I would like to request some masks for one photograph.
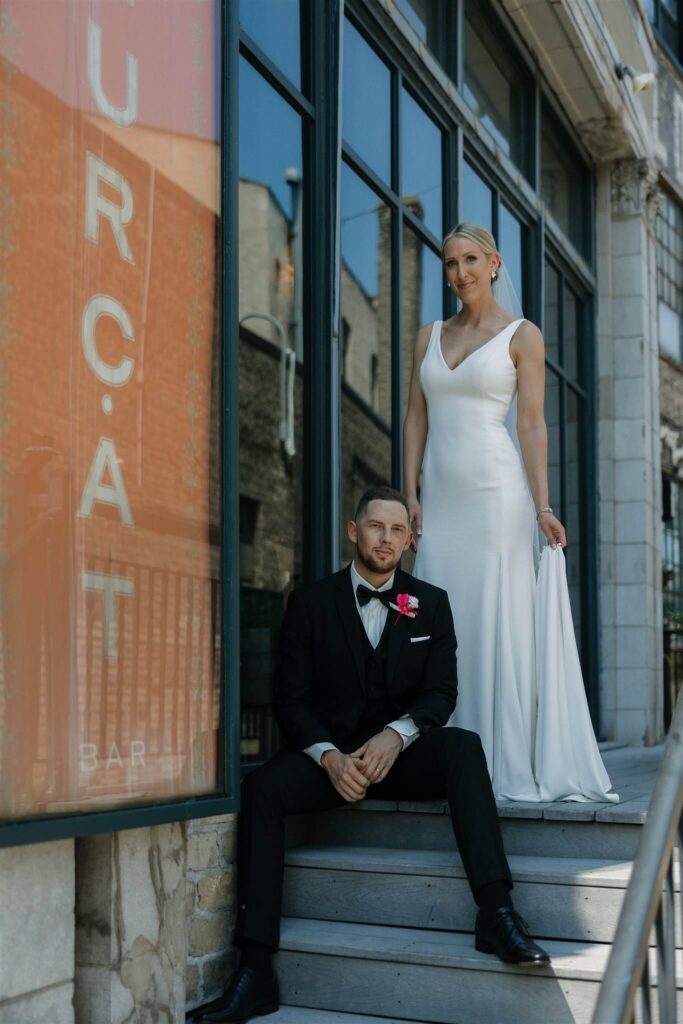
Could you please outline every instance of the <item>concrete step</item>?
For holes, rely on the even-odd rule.
[[[535,855],[541,852],[546,856],[624,861],[634,860],[645,814],[644,808],[626,810],[626,803],[618,816],[619,805],[591,804],[511,804],[499,805],[499,819],[507,855]],[[294,819],[290,831],[290,844],[370,846],[400,849],[452,850],[453,832],[447,806],[443,801],[423,802],[366,801],[322,813]]]
[[[309,1009],[298,1006],[282,1006],[278,1012],[272,1015],[268,1015],[263,1024],[422,1024],[422,1022],[410,1021],[403,1019],[371,1016],[324,1011],[317,1009]]]
[[[398,850],[375,847],[307,846],[287,850],[283,912],[286,916],[468,932],[472,931],[475,909],[460,857],[453,851]],[[529,923],[534,936],[590,942],[612,942],[632,867],[631,862],[545,857],[511,856],[509,861],[515,885],[514,904]],[[677,945],[681,949],[680,913],[676,913]],[[680,876],[676,865],[675,884],[680,906]]]
[[[416,929],[285,918],[282,924],[281,949],[275,960],[284,1004],[398,1019],[443,1024],[589,1024],[610,948],[605,944],[547,941],[545,945],[553,961],[549,967],[516,967],[502,963],[497,957],[478,953],[473,947],[473,936]],[[683,981],[678,980],[678,1013],[683,1013]],[[677,975],[680,980],[683,957],[678,953]],[[654,952],[651,957],[651,970],[656,977]]]

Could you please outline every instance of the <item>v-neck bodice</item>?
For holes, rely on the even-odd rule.
[[[491,344],[503,333],[516,324],[518,326],[523,321],[517,320],[507,325],[500,331],[485,342],[471,351],[453,367],[449,366],[444,354],[442,342],[443,326],[443,321],[437,321],[438,327],[438,335],[437,342],[438,350],[445,368],[448,372],[453,373],[457,371],[467,360],[471,358]],[[509,340],[508,342],[508,351],[509,349]]]

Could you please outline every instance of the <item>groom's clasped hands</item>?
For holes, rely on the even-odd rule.
[[[337,749],[325,750],[320,762],[337,792],[348,802],[355,802],[364,798],[369,786],[383,781],[387,776],[403,747],[403,740],[392,727],[387,727],[364,743],[361,747],[349,754],[344,754]]]

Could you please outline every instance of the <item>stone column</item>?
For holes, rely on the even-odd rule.
[[[74,964],[74,843],[70,840],[0,850],[0,905],[3,925],[0,931],[0,1024],[74,1024],[73,996]]]
[[[150,1024],[184,1024],[186,954],[185,899],[186,847],[183,825],[171,824],[78,839],[76,845],[76,871],[77,887],[76,924],[75,1024]]]
[[[662,724],[661,558],[659,533],[660,509],[658,421],[658,354],[654,234],[653,227],[657,193],[654,174],[646,161],[622,160],[600,170],[597,218],[599,424],[600,565],[602,672],[601,686],[603,731],[612,738],[633,743],[652,743],[661,738]]]

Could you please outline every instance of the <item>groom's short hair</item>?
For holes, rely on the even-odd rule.
[[[377,486],[369,488],[365,491],[359,500],[355,515],[355,522],[359,522],[364,516],[367,510],[369,503],[375,500],[388,501],[393,501],[399,503],[405,508],[408,520],[410,523],[410,513],[406,499],[400,492],[388,486]]]

